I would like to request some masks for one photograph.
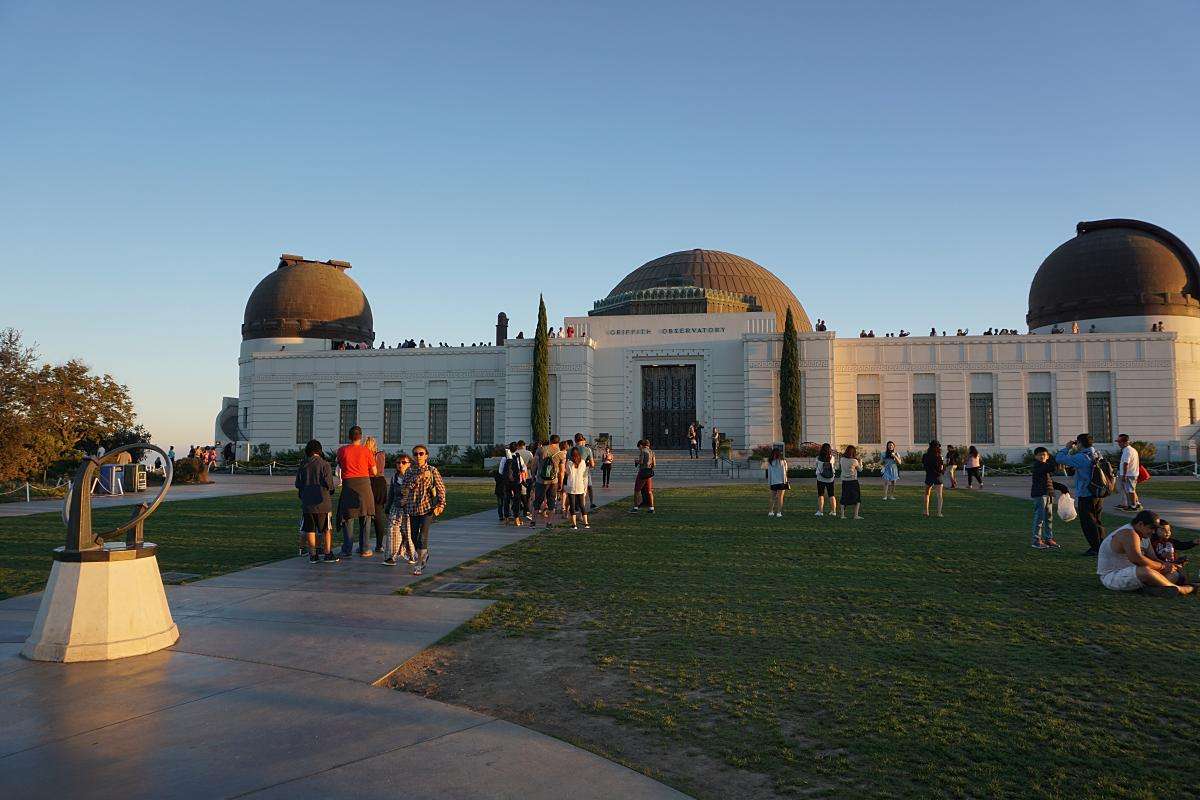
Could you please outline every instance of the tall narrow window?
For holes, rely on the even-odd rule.
[[[876,444],[881,443],[880,400],[880,394],[865,394],[861,393],[857,395],[858,439],[859,444]]]
[[[298,400],[296,403],[296,444],[305,444],[313,438],[313,400]]]
[[[1087,411],[1088,431],[1096,443],[1108,443],[1112,441],[1112,419],[1111,394],[1107,391],[1088,391],[1087,396]]]
[[[971,439],[973,443],[994,443],[994,396],[990,393],[973,393],[969,397]]]
[[[430,444],[445,444],[447,440],[447,399],[442,398],[428,400],[428,440]]]
[[[1027,399],[1029,438],[1030,443],[1054,443],[1051,392],[1028,392]]]
[[[344,443],[349,442],[349,430],[357,424],[357,400],[349,399],[344,399],[340,401],[339,414],[339,442]]]
[[[385,444],[399,444],[401,440],[402,429],[401,425],[402,411],[402,399],[385,399],[383,410],[383,440]]]
[[[1189,424],[1194,424],[1197,418],[1196,407],[1196,399],[1191,397],[1188,401],[1189,413]]]
[[[249,425],[250,410],[250,406],[245,404],[242,408],[242,426],[247,429]]]
[[[936,394],[930,393],[914,393],[913,400],[914,443],[926,444],[937,438],[937,419]]]
[[[474,443],[479,444],[492,444],[494,439],[494,414],[495,400],[491,398],[476,398],[475,403],[474,426]]]

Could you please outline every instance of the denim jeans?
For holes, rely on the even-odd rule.
[[[341,551],[341,555],[348,556],[353,554],[353,536],[351,532],[353,526],[357,523],[358,529],[358,537],[359,551],[362,552],[366,550],[366,539],[368,527],[372,522],[372,518],[364,517],[356,517],[344,520],[343,531],[343,542]]]
[[[1053,519],[1053,512],[1052,507],[1053,501],[1050,495],[1033,498],[1032,544],[1036,544],[1053,539],[1052,523]]]

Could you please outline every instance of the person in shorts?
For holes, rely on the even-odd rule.
[[[302,506],[302,529],[306,536],[309,560],[313,565],[320,561],[317,552],[319,534],[322,538],[324,561],[335,563],[341,559],[332,554],[331,542],[332,538],[332,494],[336,485],[331,465],[324,459],[322,444],[315,439],[309,441],[305,448],[305,460],[299,465],[294,483]]]
[[[1116,506],[1121,510],[1134,511],[1142,511],[1142,505],[1137,493],[1137,485],[1140,468],[1140,454],[1130,443],[1129,435],[1122,433],[1117,438],[1117,443],[1122,448],[1120,458],[1118,473],[1120,488],[1125,498],[1124,504]]]
[[[571,450],[571,457],[566,463],[564,484],[569,503],[570,519],[573,530],[578,531],[579,518],[582,517],[584,529],[590,529],[588,515],[587,496],[590,480],[590,469],[584,457],[583,448],[577,446]]]
[[[817,498],[817,510],[814,516],[824,516],[825,500],[828,496],[830,507],[829,515],[837,516],[837,501],[835,493],[835,482],[836,469],[835,456],[830,443],[823,443],[820,449],[815,463]]]
[[[783,452],[780,448],[774,448],[771,452],[766,468],[766,477],[771,493],[771,499],[768,517],[782,517],[785,493],[789,489],[788,474],[788,465]]]
[[[636,513],[641,508],[646,507],[649,513],[654,513],[653,479],[656,462],[655,456],[647,439],[643,439],[638,442],[637,471],[634,487],[634,504],[629,513]]]
[[[841,518],[845,519],[848,510],[853,509],[852,519],[861,519],[861,489],[858,476],[862,463],[857,457],[857,451],[855,446],[849,445],[839,459],[839,471],[841,479]]]
[[[930,517],[930,495],[936,493],[936,512],[938,517],[943,517],[943,477],[945,470],[945,463],[943,459],[940,442],[934,440],[929,443],[926,453],[922,457],[922,464],[925,471],[924,512],[925,517]]]
[[[1102,585],[1109,590],[1124,592],[1142,590],[1157,596],[1174,596],[1193,593],[1194,587],[1187,583],[1183,569],[1178,565],[1158,560],[1148,552],[1151,538],[1162,523],[1159,516],[1152,511],[1144,510],[1137,513],[1131,522],[1114,530],[1105,537],[1098,548],[1096,570]]]

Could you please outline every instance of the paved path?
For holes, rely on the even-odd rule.
[[[1200,531],[1200,503],[1163,499],[1146,495],[1142,499],[1143,507],[1153,510],[1176,526]],[[1026,476],[989,478],[984,489],[994,493],[1029,500],[1030,477]],[[1133,513],[1120,510],[1115,507],[1124,500],[1118,491],[1104,500],[1105,513],[1132,520]],[[1079,535],[1079,541],[1083,541],[1077,522],[1063,523],[1056,520],[1056,527],[1062,524]],[[1194,481],[1192,477],[1185,478],[1154,478],[1155,481],[1181,480]],[[1074,479],[1070,478],[1064,481],[1062,477],[1056,477],[1057,481],[1064,482],[1074,490]],[[954,491],[964,491],[960,482],[960,489]]]
[[[309,565],[306,559],[296,558],[166,590],[182,636],[178,645],[159,653],[117,661],[62,665],[27,661],[17,655],[31,628],[40,597],[34,594],[0,602],[0,693],[5,699],[4,723],[0,728],[0,798],[209,798],[213,797],[346,798],[400,797],[457,800],[468,798],[686,798],[680,793],[624,767],[559,740],[495,718],[378,686],[396,667],[487,607],[491,601],[395,595],[395,590],[416,580],[406,569],[384,567],[378,559],[347,559],[337,565]],[[437,523],[432,530],[430,573],[446,569],[527,536],[531,529],[498,526],[492,511]],[[624,488],[599,493],[601,502],[629,494]]]
[[[211,484],[172,485],[164,502],[201,499],[281,491],[285,491],[293,487],[294,476],[278,476],[234,475],[211,473]],[[0,517],[26,516],[34,514],[61,511],[64,501],[60,498],[22,502],[0,503]],[[160,487],[152,487],[148,491],[114,496],[93,496],[93,508],[104,508],[133,505],[143,502],[151,502]]]

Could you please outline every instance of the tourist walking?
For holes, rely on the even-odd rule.
[[[602,488],[608,488],[610,484],[611,474],[614,456],[610,443],[606,443],[602,457]]]
[[[411,520],[406,510],[405,483],[413,462],[408,454],[401,453],[397,459],[387,498],[387,509],[389,524],[389,536],[387,543],[386,556],[383,563],[388,566],[396,566],[398,556],[403,558],[411,565],[416,563],[416,553],[411,534]]]
[[[634,488],[634,505],[629,513],[635,513],[641,508],[645,507],[650,513],[654,513],[653,481],[655,466],[655,456],[647,439],[643,439],[638,442],[637,470]]]
[[[1105,538],[1105,530],[1102,522],[1103,500],[1112,490],[1111,468],[1095,448],[1090,434],[1082,433],[1064,447],[1053,457],[1057,463],[1075,470],[1075,496],[1080,527],[1089,546],[1083,555],[1096,556],[1101,541]],[[1093,480],[1093,475],[1098,469],[1100,473]]]
[[[956,473],[963,463],[961,452],[953,445],[948,445],[945,454],[946,471],[949,481],[949,489],[957,489],[957,484]]]
[[[366,545],[367,526],[375,516],[373,488],[370,479],[378,472],[375,455],[363,443],[362,428],[356,425],[349,430],[349,444],[342,446],[337,453],[337,460],[342,478],[342,489],[337,512],[338,524],[343,533],[342,556],[353,555],[353,539],[352,528],[356,521],[358,525],[358,554],[363,557],[370,557],[374,554]]]
[[[588,481],[585,501],[587,506],[590,510],[595,511],[597,507],[594,500],[594,494],[592,486],[591,477],[592,472],[595,466],[594,454],[592,449],[589,445],[585,436],[581,433],[577,433],[574,438],[575,445],[573,449],[580,452],[584,463],[588,470],[587,475]]]
[[[975,446],[971,445],[968,449],[965,461],[965,470],[968,480],[968,489],[973,488],[973,483],[978,483],[979,488],[983,487],[982,460],[981,455]]]
[[[445,485],[439,470],[428,462],[428,448],[422,444],[413,448],[414,466],[410,469],[403,485],[405,509],[410,518],[410,525],[413,544],[416,554],[412,574],[421,575],[428,561],[429,545],[429,531],[432,520],[443,513],[447,502]]]
[[[720,442],[720,437],[721,435],[719,429],[714,425],[711,432],[712,458],[715,462],[718,458],[718,450]]]
[[[1137,492],[1137,485],[1141,469],[1139,452],[1130,444],[1130,440],[1127,434],[1122,433],[1117,438],[1117,443],[1121,448],[1121,452],[1118,473],[1120,487],[1124,497],[1124,504],[1117,507],[1123,510],[1132,511],[1141,511],[1142,507]]]
[[[834,453],[830,443],[823,443],[819,451],[815,465],[817,496],[817,510],[814,516],[824,516],[825,497],[828,497],[830,506],[829,514],[835,517],[837,513],[837,500],[835,494],[835,481],[836,467]]]
[[[542,486],[542,496],[539,504],[544,518],[549,525],[550,512],[556,507],[558,495],[558,483],[561,473],[558,457],[560,450],[558,444],[560,438],[556,435],[552,435],[539,452],[539,476]]]
[[[569,505],[571,525],[574,531],[579,531],[579,518],[582,517],[583,526],[585,530],[590,530],[588,515],[587,496],[590,482],[590,469],[584,452],[585,448],[577,446],[570,451],[570,458],[565,465],[565,476],[564,483]]]
[[[1031,547],[1035,549],[1059,548],[1053,536],[1053,494],[1055,490],[1065,493],[1069,493],[1066,486],[1053,481],[1053,475],[1060,468],[1045,447],[1039,447],[1034,450],[1034,461],[1031,472],[1031,497],[1033,501],[1033,515]]]
[[[336,483],[331,466],[324,458],[321,443],[315,439],[309,441],[305,448],[305,458],[299,465],[294,483],[302,508],[302,529],[306,537],[309,562],[315,564],[321,560],[318,554],[318,536],[320,536],[324,561],[336,563],[341,559],[332,554],[332,532],[331,528],[332,496]]]
[[[766,467],[766,478],[771,494],[770,508],[768,513],[768,517],[782,517],[785,492],[790,488],[788,480],[788,465],[782,450],[775,447],[771,452]]]
[[[856,446],[851,445],[846,448],[839,461],[839,471],[841,479],[841,518],[845,519],[848,509],[853,508],[853,519],[863,519],[860,513],[861,505],[861,489],[858,474],[862,465],[857,456]]]
[[[175,453],[175,449],[173,445],[171,445],[168,451],[167,456],[168,460],[173,464],[176,458]]]
[[[375,459],[377,472],[370,478],[375,512],[373,517],[374,537],[375,550],[382,551],[384,537],[388,529],[388,516],[386,510],[388,495],[388,480],[386,476],[386,453],[380,450],[376,439],[372,436],[367,436],[363,443],[373,454]]]
[[[526,491],[526,483],[527,473],[521,457],[511,450],[504,462],[504,481],[507,498],[506,522],[510,522],[519,528],[522,524],[523,514],[523,498]],[[517,446],[513,443],[514,451]]]
[[[883,500],[895,500],[895,486],[899,479],[900,458],[893,441],[888,441],[881,459],[882,465],[882,478],[884,482],[884,491]]]
[[[515,455],[520,458],[524,469],[524,490],[521,494],[521,507],[518,513],[523,513],[527,521],[532,524],[533,518],[531,502],[536,481],[534,469],[535,455],[528,449],[524,440],[517,440]]]
[[[936,492],[936,517],[943,517],[943,477],[945,465],[942,455],[940,442],[934,440],[929,443],[926,453],[922,456],[922,464],[925,471],[924,512],[925,517],[930,517],[930,498],[932,493]]]
[[[687,435],[689,443],[689,458],[695,459],[699,459],[699,444],[698,433],[695,423],[688,426]]]
[[[495,486],[494,492],[497,499],[497,511],[500,524],[506,524],[510,516],[510,494],[508,487],[506,473],[507,462],[513,455],[510,447],[505,447],[504,453],[493,475]]]

